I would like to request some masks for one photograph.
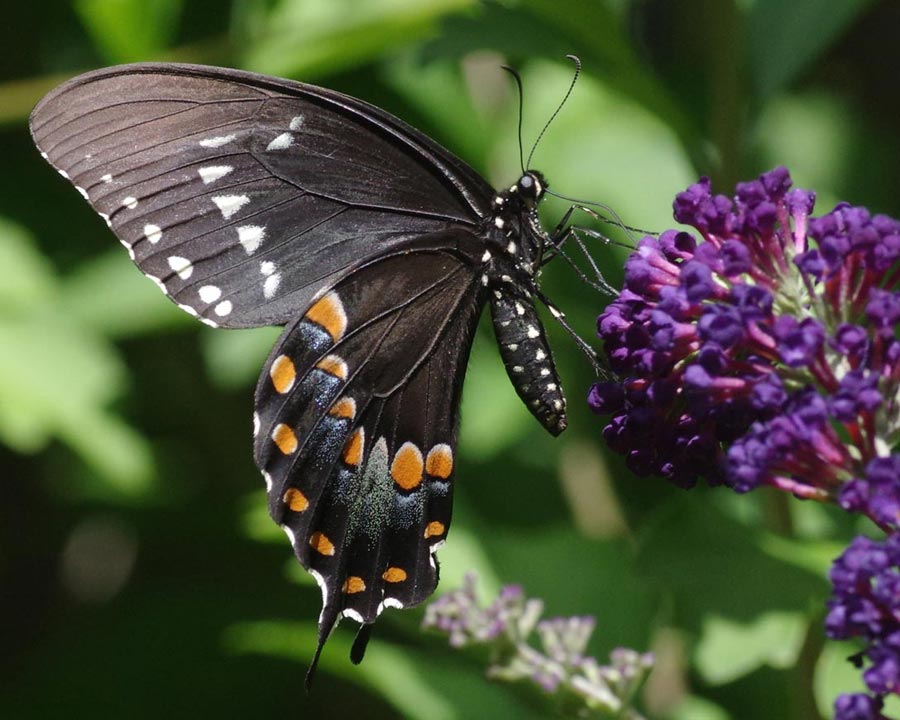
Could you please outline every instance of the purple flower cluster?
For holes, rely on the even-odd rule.
[[[881,697],[891,694],[900,694],[900,535],[894,534],[881,543],[865,537],[857,537],[832,566],[830,577],[834,592],[828,603],[829,611],[826,620],[826,634],[833,639],[861,638],[866,646],[857,659],[861,666],[867,660],[868,665],[863,674],[863,680],[875,697],[858,694],[841,696],[836,706],[836,720],[880,718]]]
[[[656,474],[686,488],[702,477],[715,484],[724,483],[741,493],[768,484],[802,497],[838,502],[846,509],[866,514],[884,528],[897,528],[900,509],[900,454],[890,454],[900,435],[900,343],[895,332],[900,320],[900,222],[844,203],[822,217],[812,218],[814,193],[792,188],[787,169],[777,168],[751,182],[738,184],[734,198],[713,194],[706,178],[675,197],[675,220],[693,227],[697,234],[674,230],[642,239],[625,266],[625,288],[598,319],[598,331],[613,369],[623,380],[594,384],[587,401],[595,412],[611,416],[602,433],[612,449],[626,456],[629,467],[639,475]]]
[[[644,720],[630,705],[653,665],[653,656],[622,648],[612,651],[610,665],[601,665],[595,658],[585,655],[588,642],[595,627],[595,620],[590,617],[557,618],[539,621],[544,603],[537,599],[526,599],[520,586],[506,586],[486,609],[478,603],[475,574],[469,573],[462,588],[445,594],[427,606],[423,627],[448,634],[452,646],[486,645],[491,649],[492,663],[488,669],[489,678],[510,681],[529,680],[557,698],[560,703],[585,715],[602,711],[627,720]],[[540,650],[529,644],[528,639],[536,629],[540,642]]]

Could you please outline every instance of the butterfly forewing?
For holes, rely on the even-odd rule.
[[[175,65],[134,65],[79,76],[51,93],[36,108],[30,120],[35,141],[48,160],[77,187],[125,244],[138,266],[184,309],[212,324],[230,327],[289,323],[323,286],[331,284],[349,264],[377,256],[416,237],[455,225],[475,225],[483,214],[491,191],[475,173],[436,144],[382,111],[342,95],[311,86],[236,71]]]

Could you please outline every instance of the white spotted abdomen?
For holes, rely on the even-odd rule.
[[[501,354],[508,374],[518,394],[529,410],[549,432],[556,436],[566,428],[565,399],[542,325],[532,301],[514,284],[504,284],[503,288],[492,294],[490,303],[493,323]]]

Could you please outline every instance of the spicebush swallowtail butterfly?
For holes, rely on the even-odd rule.
[[[563,221],[552,234],[541,228],[535,208],[547,190],[542,174],[526,169],[515,184],[497,193],[469,166],[421,133],[381,109],[332,90],[236,70],[177,64],[134,64],[90,72],[66,82],[42,99],[31,115],[31,132],[43,156],[78,190],[115,233],[137,266],[179,307],[212,327],[239,328],[279,325],[285,328],[265,363],[255,393],[254,456],[266,482],[270,515],[287,533],[299,562],[318,580],[323,596],[318,645],[311,672],[332,629],[342,617],[363,624],[352,658],[360,661],[370,626],[385,608],[415,606],[434,592],[438,579],[437,551],[450,526],[460,393],[476,324],[485,304],[489,304],[502,358],[516,391],[533,415],[555,436],[566,427],[565,399],[534,301],[538,297],[556,317],[562,316],[538,291],[536,273],[575,230]]]

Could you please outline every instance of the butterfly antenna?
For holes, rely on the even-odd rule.
[[[513,77],[516,83],[518,92],[518,144],[520,160],[521,173],[525,174],[525,170],[522,135],[523,127],[523,86],[521,77],[515,69],[509,66],[504,65],[500,66]]]
[[[575,64],[575,71],[569,87],[564,97],[539,134],[529,154],[525,167],[530,167],[531,160],[538,145],[548,128],[559,113],[567,101],[573,90],[581,71],[582,65],[581,61],[577,56],[569,54],[565,56]]]

